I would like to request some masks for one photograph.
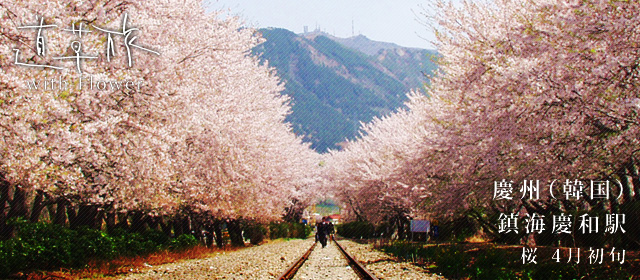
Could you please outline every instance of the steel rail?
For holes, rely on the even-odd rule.
[[[356,260],[348,254],[338,242],[334,239],[333,240],[334,242],[343,255],[347,260],[349,264],[356,273],[359,276],[363,279],[368,280],[378,280],[378,278],[377,278],[367,270]]]
[[[332,239],[336,245],[339,250],[345,258],[350,266],[353,270],[361,279],[368,280],[378,280],[378,278],[376,277],[363,267],[359,262],[349,255],[339,243],[334,239]],[[279,280],[288,280],[293,278],[297,272],[302,266],[316,246],[317,242],[314,242],[310,249],[306,251],[304,255],[291,265],[282,275],[277,278]]]
[[[317,241],[313,243],[313,244],[307,252],[299,259],[290,266],[281,276],[276,279],[281,280],[287,280],[292,279],[299,269],[308,258],[311,253],[315,247],[317,243]]]

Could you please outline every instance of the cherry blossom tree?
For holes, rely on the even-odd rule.
[[[640,185],[637,181],[638,121],[638,37],[637,4],[623,1],[553,1],[500,0],[483,2],[464,2],[460,8],[444,1],[435,1],[431,22],[437,22],[438,50],[441,56],[439,71],[431,80],[426,96],[410,100],[411,111],[399,113],[365,127],[365,135],[342,152],[334,153],[336,172],[334,176],[341,184],[345,199],[353,198],[374,214],[379,204],[373,204],[366,195],[358,195],[357,190],[368,191],[370,197],[380,200],[392,192],[409,200],[403,207],[409,213],[425,212],[444,218],[471,212],[479,220],[486,223],[490,217],[478,209],[505,210],[552,211],[556,206],[543,190],[541,200],[519,199],[510,203],[497,203],[492,200],[494,180],[506,179],[521,182],[525,180],[539,180],[545,185],[555,179],[611,179],[620,181],[624,198],[619,201],[612,199],[606,203],[611,206],[636,201]],[[586,204],[560,206],[592,208],[602,202],[590,201]],[[404,194],[403,188],[412,190],[413,198]],[[381,132],[386,127],[396,128],[387,132]],[[402,125],[403,116],[411,120]]]
[[[57,203],[57,210],[52,219],[58,222],[93,221],[93,227],[106,212],[108,224],[115,222],[117,212],[134,214],[134,222],[141,223],[150,217],[182,217],[196,213],[208,219],[233,219],[249,217],[265,220],[279,218],[290,199],[313,184],[319,157],[294,134],[284,119],[289,112],[288,98],[280,95],[282,87],[272,70],[250,55],[250,49],[261,41],[252,29],[245,28],[237,18],[218,19],[218,13],[205,13],[199,1],[149,1],[143,2],[93,1],[57,1],[42,5],[20,2],[1,5],[2,35],[0,39],[3,71],[0,75],[2,97],[0,126],[5,140],[0,146],[0,172],[3,176],[0,208],[10,201],[10,212],[0,211],[0,225],[9,218],[27,215],[26,201],[33,201],[32,214],[41,211],[43,204]],[[103,30],[123,30],[134,27],[136,48],[131,47],[131,65],[125,47],[116,47],[114,52],[104,51],[110,40]],[[58,26],[45,30],[47,55],[37,56],[37,41],[20,27],[31,25],[35,15],[47,25]],[[80,73],[73,61],[56,61],[55,56],[74,54],[69,41],[81,41],[83,53],[94,55],[95,59],[83,61]],[[52,79],[69,82],[68,88],[30,90],[26,82]],[[90,81],[136,81],[142,86],[99,89],[87,86]],[[91,32],[80,36],[62,30],[82,21]],[[61,70],[16,65],[14,53],[20,63],[45,65],[68,68]],[[115,45],[124,44],[120,38],[114,38]]]
[[[632,161],[638,146],[637,137],[637,82],[638,48],[633,45],[638,34],[633,13],[639,8],[631,3],[595,1],[584,2],[566,1],[497,1],[487,5],[466,3],[463,10],[450,9],[440,5],[447,14],[439,23],[447,32],[441,32],[439,50],[443,56],[442,76],[434,80],[434,91],[445,92],[459,102],[461,111],[470,122],[464,137],[463,146],[471,146],[472,150],[466,153],[470,158],[464,160],[478,166],[470,170],[477,174],[486,173],[486,178],[512,178],[516,181],[535,178],[546,182],[559,178],[600,178],[609,176]]]

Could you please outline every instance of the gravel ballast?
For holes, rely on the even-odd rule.
[[[344,248],[347,253],[357,260],[372,274],[381,279],[401,279],[405,280],[413,279],[420,280],[424,279],[426,280],[447,279],[443,277],[426,271],[421,267],[405,262],[399,262],[391,256],[387,254],[373,249],[373,244],[362,244],[347,240],[339,240],[340,245]]]
[[[288,241],[278,240],[265,244],[235,251],[215,253],[209,258],[186,260],[173,263],[147,267],[140,272],[123,275],[117,279],[177,279],[181,280],[202,279],[275,279],[283,273],[294,262],[303,255],[313,243],[313,239],[301,240],[296,239]],[[361,244],[346,240],[338,241],[347,252],[365,266],[372,274],[381,279],[446,279],[427,272],[422,268],[406,262],[398,262],[390,256],[384,253],[373,249],[373,245],[367,244]],[[318,243],[308,259],[295,276],[295,279],[358,279],[355,273],[341,254],[334,243],[329,243],[327,247],[323,249]]]
[[[360,279],[350,266],[349,266],[347,261],[334,243],[331,242],[324,248],[318,243],[306,261],[293,278],[295,280],[325,279],[356,280]]]
[[[251,247],[230,252],[221,252],[207,258],[189,260],[149,267],[145,272],[126,275],[118,279],[177,279],[181,280],[200,279],[274,279],[281,275],[286,269],[309,249],[313,243],[313,239],[302,240],[297,239],[288,241],[279,240],[258,246]]]

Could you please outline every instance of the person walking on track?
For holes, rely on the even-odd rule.
[[[323,216],[322,221],[322,222],[317,224],[316,227],[316,238],[321,244],[323,248],[325,248],[327,244],[327,236],[329,232],[329,225],[327,222],[327,218]]]

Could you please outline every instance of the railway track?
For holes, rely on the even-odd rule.
[[[342,255],[346,260],[349,266],[355,273],[360,279],[371,280],[379,280],[375,276],[365,269],[359,262],[349,255],[339,243],[334,239],[333,242]],[[280,280],[284,280],[293,279],[296,274],[303,266],[313,251],[316,246],[317,242],[315,242],[305,254],[301,257],[288,268],[281,276],[276,279]]]
[[[288,280],[293,278],[296,273],[308,258],[318,242],[317,241],[313,243],[313,244],[310,248],[310,249],[305,252],[305,254],[290,266],[281,276],[276,279],[281,280]]]

